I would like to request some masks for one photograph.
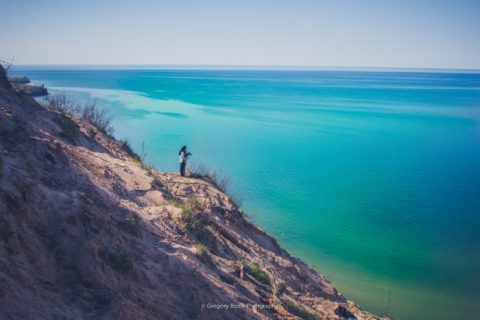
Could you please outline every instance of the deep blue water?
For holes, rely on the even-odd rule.
[[[195,160],[223,170],[232,180],[232,193],[243,199],[243,206],[255,222],[279,239],[283,246],[329,277],[342,293],[365,308],[378,313],[386,311],[401,319],[471,319],[480,312],[480,219],[480,73],[458,73],[336,71],[88,70],[33,68],[17,68],[14,72],[48,85],[51,90],[65,90],[80,100],[92,96],[113,113],[116,137],[129,139],[137,150],[145,143],[151,161],[162,170],[177,170],[177,153],[180,146],[189,145]]]

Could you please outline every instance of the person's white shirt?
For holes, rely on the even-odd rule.
[[[184,151],[182,151],[179,155],[179,163],[181,163],[186,160]]]

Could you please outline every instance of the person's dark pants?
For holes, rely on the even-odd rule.
[[[181,176],[185,176],[186,162],[184,161],[185,162],[181,162],[180,167],[180,172]]]

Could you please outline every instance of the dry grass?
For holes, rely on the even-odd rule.
[[[297,304],[291,300],[289,299],[285,299],[284,301],[283,299],[285,309],[290,313],[302,319],[307,320],[318,320],[319,318],[314,314],[305,309],[303,306]]]
[[[148,163],[148,158],[145,145],[143,142],[140,154],[135,153],[130,143],[127,139],[123,139],[118,142],[123,146],[123,147],[125,151],[128,155],[132,157],[135,162],[150,175],[155,177],[155,173],[154,171],[155,169],[153,165]]]
[[[210,253],[208,248],[205,244],[201,243],[198,243],[194,245],[194,247],[195,253],[199,259],[200,260],[209,264],[213,265],[214,263],[214,261]]]
[[[88,122],[97,128],[101,132],[113,138],[113,128],[111,124],[112,118],[108,113],[107,109],[98,106],[95,99],[89,99],[83,103],[80,103],[67,95],[63,92],[59,92],[45,97],[45,106],[60,111],[63,115],[76,116]],[[143,142],[140,154],[134,152],[129,141],[125,139],[119,141],[126,153],[145,170],[151,175],[154,176],[154,169],[152,165],[147,163],[147,154],[144,142]],[[77,126],[70,120],[66,118],[59,122],[62,129],[62,136],[69,141],[73,142],[78,130]],[[158,185],[163,184],[159,180]],[[93,136],[92,132],[89,136]]]
[[[214,169],[207,166],[203,164],[196,162],[192,162],[190,166],[190,171],[192,172],[193,176],[197,175],[202,177],[206,179],[220,190],[225,193],[227,192],[230,186],[231,182],[225,173],[219,169]]]
[[[109,136],[113,136],[113,128],[111,124],[112,117],[105,108],[101,108],[96,105],[96,100],[91,100],[89,99],[81,106],[80,117],[93,125],[102,132]]]
[[[45,105],[50,108],[60,111],[62,113],[70,115],[76,115],[80,112],[81,106],[78,102],[74,100],[69,97],[63,92],[59,92],[57,93],[48,95],[45,99]]]
[[[59,111],[64,114],[72,116],[77,116],[93,125],[100,131],[113,138],[113,128],[111,124],[112,118],[108,113],[107,109],[99,107],[95,99],[89,99],[82,104],[68,96],[63,92],[59,92],[57,93],[48,95],[45,99],[45,106]]]
[[[204,218],[202,214],[199,210],[200,209],[198,204],[195,200],[191,200],[181,205],[182,214],[181,215],[180,221],[182,225],[185,230],[190,232],[199,230],[203,226]]]
[[[193,161],[190,165],[190,171],[193,177],[199,177],[204,179],[213,184],[217,188],[221,191],[229,196],[229,197],[237,207],[241,207],[242,199],[238,195],[234,194],[230,191],[231,179],[222,170],[218,169],[210,168],[207,166],[198,162]]]

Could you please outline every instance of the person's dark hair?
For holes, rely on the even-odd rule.
[[[179,154],[180,155],[182,151],[186,151],[187,146],[184,146],[180,149]]]

